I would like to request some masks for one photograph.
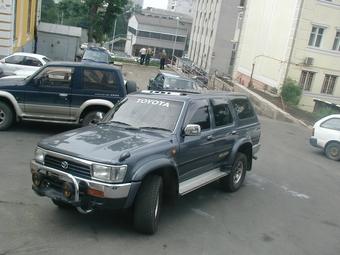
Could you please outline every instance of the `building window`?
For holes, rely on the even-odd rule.
[[[315,73],[314,72],[306,71],[302,71],[302,72],[299,83],[300,88],[304,91],[311,91],[311,87]]]
[[[32,7],[31,9],[32,5],[32,0],[29,0],[28,3],[28,13],[27,28],[27,33],[30,33],[31,29],[31,13]]]
[[[151,38],[158,39],[160,39],[160,34],[158,33],[151,33]]]
[[[319,48],[321,44],[322,37],[325,29],[321,27],[313,26],[310,36],[308,45],[310,46],[317,47]]]
[[[329,94],[333,94],[334,89],[337,77],[338,76],[327,74],[326,74],[324,79],[321,91],[321,93]]]
[[[163,34],[161,39],[166,40],[173,41],[173,37],[174,36],[170,35]]]
[[[129,26],[128,29],[128,31],[135,35],[136,35],[136,30],[133,28]]]
[[[332,50],[339,51],[340,51],[340,31],[337,31],[336,34],[333,45]]]

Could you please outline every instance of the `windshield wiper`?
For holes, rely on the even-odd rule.
[[[151,127],[145,126],[147,127],[138,127],[141,129],[148,129],[157,130],[161,130],[165,131],[172,132],[172,130],[164,128],[158,127]]]

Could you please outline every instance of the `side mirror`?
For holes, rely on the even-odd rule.
[[[197,136],[201,135],[201,129],[200,125],[194,124],[189,124],[184,128],[184,132],[185,136]]]
[[[42,84],[42,82],[41,78],[35,78],[34,81],[34,86],[41,86]]]

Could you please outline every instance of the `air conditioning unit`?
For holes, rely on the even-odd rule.
[[[314,58],[306,57],[305,62],[303,62],[307,65],[313,65],[314,61]]]

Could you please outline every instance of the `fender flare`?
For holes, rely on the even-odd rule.
[[[79,119],[81,115],[84,111],[87,108],[93,106],[101,106],[108,107],[110,110],[114,105],[114,103],[110,102],[112,101],[101,99],[90,99],[82,103],[82,105],[80,106],[78,111],[76,117],[77,118]]]
[[[250,139],[251,138],[245,137],[243,139],[237,140],[232,149],[229,159],[230,166],[230,168],[233,163],[235,159],[236,155],[239,150],[240,147],[244,144],[249,143],[251,145],[250,148],[252,153],[252,143]],[[252,160],[252,154],[251,152],[250,158],[246,155],[248,159],[248,162]],[[249,165],[248,168],[252,166],[250,165]]]
[[[145,159],[141,165],[137,166],[137,167],[134,171],[132,178],[132,181],[135,182],[141,181],[146,175],[160,168],[168,167],[173,168],[175,169],[178,179],[178,168],[175,162],[169,158],[161,157],[163,158],[154,158],[150,160],[150,158]]]
[[[0,91],[0,101],[2,96],[3,97],[10,101],[10,102],[13,107],[15,111],[17,116],[23,116],[23,113],[17,101],[14,96],[10,93],[5,91]]]

